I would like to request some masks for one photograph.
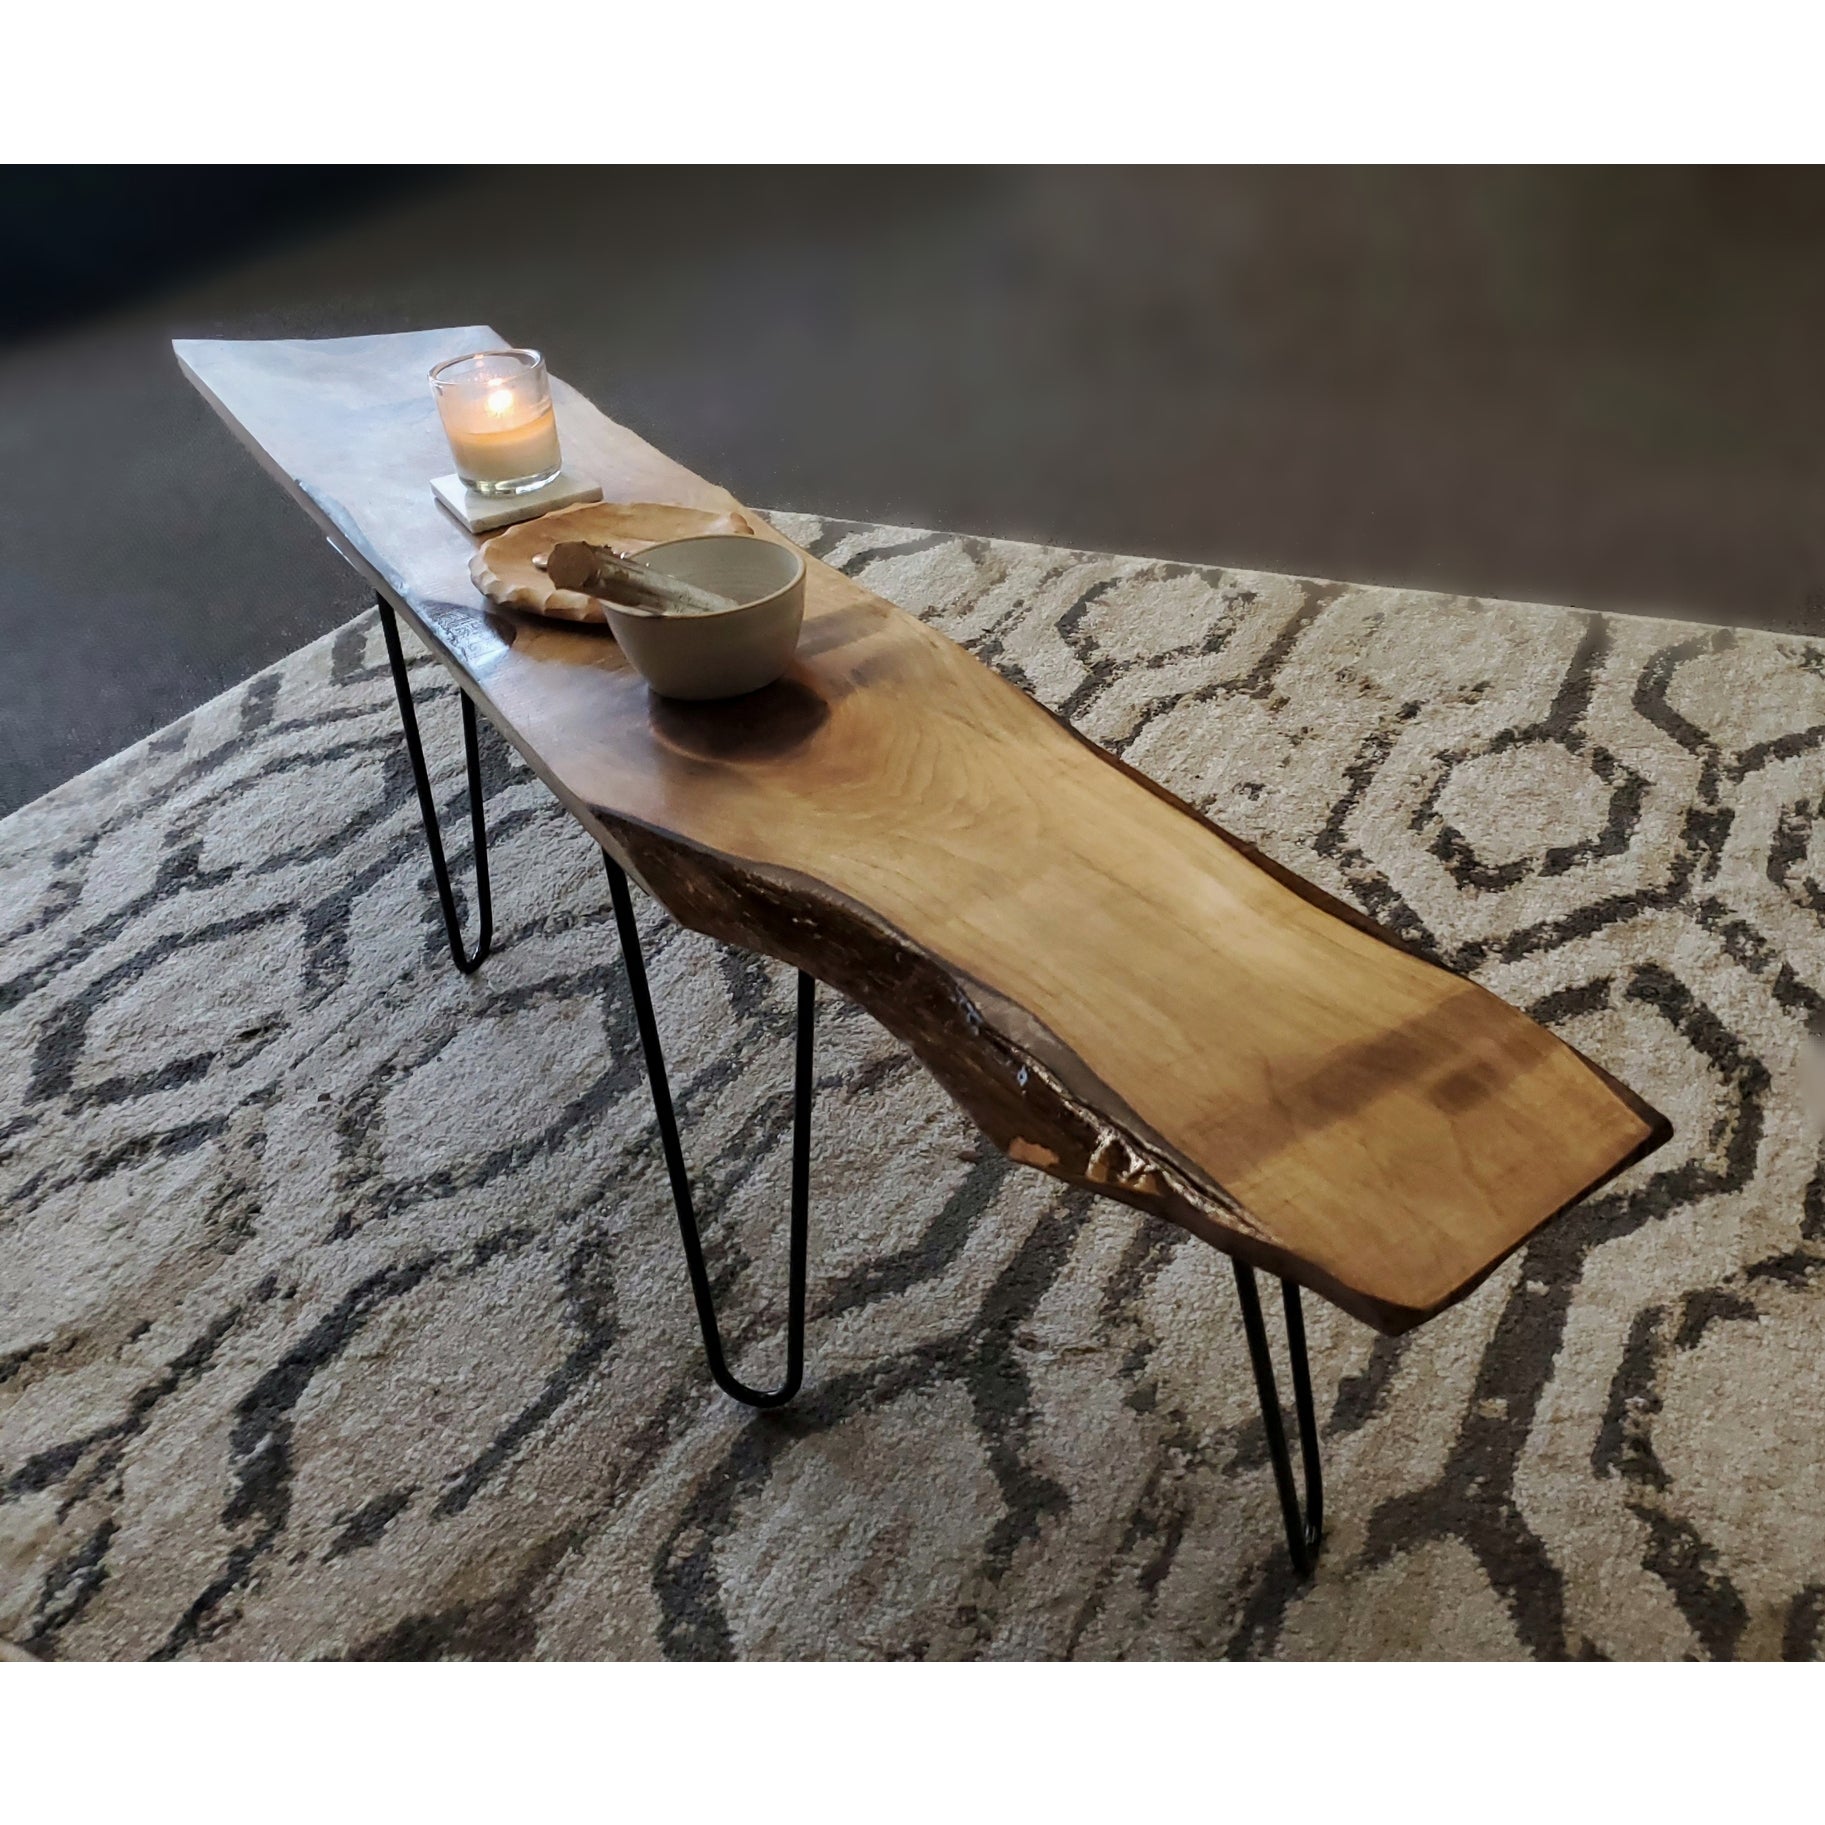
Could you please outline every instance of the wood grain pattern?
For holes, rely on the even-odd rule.
[[[189,375],[361,571],[386,592],[579,820],[687,925],[802,967],[859,1001],[904,1041],[1011,1157],[1171,1219],[1219,1247],[1297,1279],[1386,1331],[1401,1331],[1459,1298],[1538,1226],[1667,1137],[1665,1120],[1555,1037],[1490,994],[1394,945],[1365,920],[1262,858],[1079,736],[952,642],[813,558],[799,659],[785,680],[745,700],[696,706],[655,701],[609,639],[489,608],[468,578],[473,543],[432,504],[427,482],[447,462],[423,376],[437,358],[499,341],[491,329],[471,328],[334,342],[177,344]],[[729,511],[737,504],[553,382],[566,463],[602,483],[606,498]]]

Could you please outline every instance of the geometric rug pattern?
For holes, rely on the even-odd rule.
[[[376,622],[368,614],[0,824],[0,1641],[34,1657],[1818,1657],[1825,1634],[1825,1197],[1815,1030],[1825,994],[1825,647],[1815,642],[777,515],[790,535],[939,628],[1240,836],[1560,1032],[1672,1117],[1674,1140],[1535,1238],[1466,1302],[1398,1341],[1307,1301],[1327,1474],[1327,1545],[1309,1583],[1289,1570],[1227,1261],[1173,1227],[1015,1167],[988,1146],[897,1043],[826,991],[819,998],[807,1378],[792,1408],[753,1414],[707,1379],[597,851],[484,725],[497,941],[477,976],[450,968]],[[790,973],[678,930],[637,895],[655,997],[732,1358],[751,1381],[776,1375],[783,1335],[793,1010]],[[412,669],[458,883],[469,868],[454,690],[425,657]]]

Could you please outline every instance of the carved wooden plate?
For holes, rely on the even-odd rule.
[[[738,510],[721,513],[669,504],[598,502],[558,511],[512,527],[486,541],[471,560],[470,575],[477,588],[492,602],[567,621],[606,623],[602,601],[581,591],[556,588],[534,562],[562,541],[582,539],[632,553],[667,540],[714,534],[755,534],[754,524]]]

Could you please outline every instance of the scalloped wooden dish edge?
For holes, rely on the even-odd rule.
[[[556,533],[543,548],[559,542],[562,522],[601,515],[605,508],[635,513],[644,508],[664,508],[668,513],[687,514],[704,523],[695,530],[676,531],[658,539],[628,536],[619,548],[641,550],[675,537],[701,536],[720,530],[739,536],[761,536],[750,515],[739,509],[716,512],[675,503],[597,501],[563,508],[502,530],[486,539],[470,559],[469,572],[472,583],[490,603],[558,621],[608,626],[608,618],[601,600],[584,592],[512,581],[495,571],[490,556],[505,545],[517,557],[530,532],[543,528]]]

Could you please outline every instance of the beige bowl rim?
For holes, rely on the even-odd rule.
[[[806,578],[804,555],[789,545],[744,534],[713,533],[692,535],[656,542],[636,554],[635,563],[643,563],[655,553],[681,546],[739,542],[745,545],[764,544],[787,553],[793,561],[793,572],[784,581],[764,594],[731,604],[729,608],[691,616],[694,621],[706,621],[764,606],[792,590]],[[658,611],[611,602],[614,612],[656,620],[677,619]]]

